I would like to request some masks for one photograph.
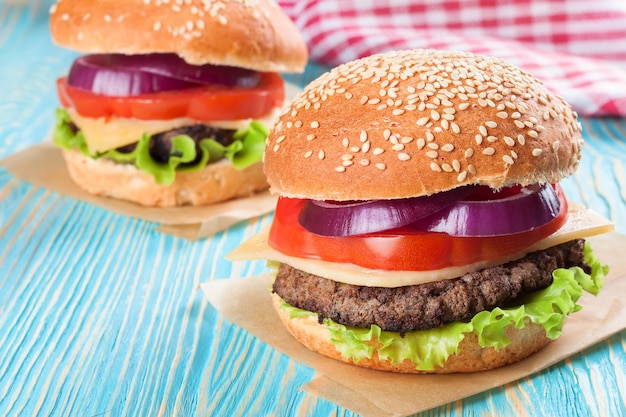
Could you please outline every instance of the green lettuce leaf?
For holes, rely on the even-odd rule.
[[[228,159],[236,169],[243,169],[257,162],[261,161],[268,131],[264,124],[258,121],[252,121],[246,129],[240,129],[234,133],[234,141],[227,147],[210,138],[202,139],[199,146],[201,154],[199,159],[193,139],[186,135],[179,135],[173,138],[171,155],[167,163],[158,162],[152,159],[149,152],[150,134],[143,134],[133,151],[126,153],[120,152],[115,149],[100,153],[90,154],[82,132],[72,129],[70,116],[65,109],[59,108],[56,112],[56,124],[52,139],[56,145],[65,149],[77,149],[85,155],[95,159],[106,158],[121,163],[133,164],[142,171],[152,175],[157,183],[167,185],[173,183],[177,171],[197,171],[202,169],[208,164],[223,158]]]
[[[57,108],[55,115],[56,122],[55,129],[53,133],[53,141],[55,145],[68,150],[73,149],[78,149],[83,155],[89,155],[88,148],[83,135],[81,131],[75,132],[71,126],[71,120],[67,111],[61,108]]]
[[[587,242],[584,251],[584,260],[592,269],[591,274],[587,274],[580,268],[558,269],[553,272],[553,283],[548,287],[528,295],[519,306],[508,308],[498,308],[478,313],[468,322],[455,322],[438,328],[408,332],[403,336],[396,332],[384,331],[374,324],[368,329],[355,328],[339,324],[327,318],[323,320],[323,325],[329,330],[332,343],[343,356],[357,362],[365,358],[371,358],[378,344],[377,355],[384,360],[388,358],[395,364],[409,359],[415,363],[418,370],[432,370],[444,363],[449,356],[457,352],[459,344],[468,333],[475,333],[481,346],[502,349],[511,342],[504,335],[503,328],[510,324],[523,329],[526,320],[544,327],[547,337],[554,340],[561,334],[565,318],[582,308],[576,303],[584,291],[596,295],[603,286],[603,278],[608,272],[608,267],[601,264]],[[296,308],[283,301],[282,307],[288,311],[291,318],[317,314]]]

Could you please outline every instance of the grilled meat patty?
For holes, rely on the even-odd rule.
[[[272,290],[290,304],[298,308],[318,313],[320,324],[325,317],[345,325],[369,329],[371,324],[376,324],[384,330],[403,333],[413,330],[434,328],[456,321],[466,321],[481,311],[514,304],[525,294],[545,288],[552,283],[552,271],[558,268],[580,267],[589,272],[591,268],[583,262],[584,239],[578,239],[541,251],[531,253],[520,259],[503,265],[494,266],[453,279],[396,288],[370,287],[341,283],[303,272],[285,264],[281,264]]]

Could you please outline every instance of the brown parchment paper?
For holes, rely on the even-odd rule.
[[[145,207],[130,202],[92,195],[77,186],[70,178],[60,149],[56,147],[48,140],[1,160],[0,165],[5,167],[18,178],[35,185],[98,206],[116,213],[157,223],[159,224],[156,229],[161,232],[190,240],[206,237],[225,229],[238,222],[268,213],[274,209],[277,197],[266,191],[244,198],[236,199],[212,205],[196,207],[189,206],[170,208]]]
[[[611,269],[605,281],[605,286],[597,297],[586,293],[578,302],[584,308],[568,318],[561,336],[538,353],[518,363],[491,371],[469,374],[435,375],[403,375],[365,369],[335,361],[309,351],[293,339],[281,325],[272,307],[269,291],[271,278],[266,275],[241,279],[216,280],[200,285],[206,297],[227,320],[245,329],[271,346],[315,370],[317,376],[300,388],[313,395],[320,397],[365,416],[407,416],[491,389],[530,375],[558,362],[626,328],[626,302],[622,299],[626,291],[626,259],[623,254],[626,247],[626,236],[615,233],[590,238],[594,251],[604,263],[609,265]]]

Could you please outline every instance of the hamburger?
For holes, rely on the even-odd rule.
[[[580,309],[577,303],[583,292],[598,293],[606,270],[584,238],[611,230],[611,222],[567,200],[558,182],[576,171],[583,143],[577,113],[533,76],[498,58],[451,51],[411,50],[374,55],[336,67],[307,86],[282,113],[267,139],[263,165],[272,191],[280,195],[271,226],[229,254],[230,260],[268,259],[275,275],[272,287],[273,304],[285,328],[305,347],[334,359],[374,369],[406,373],[480,372],[516,362],[534,353],[559,336],[566,317]]]
[[[137,0],[108,2],[64,0],[53,5],[50,11],[50,30],[55,44],[85,53],[74,61],[67,75],[56,80],[60,104],[53,140],[62,150],[72,181],[90,193],[130,201],[146,206],[165,207],[209,204],[251,194],[269,187],[262,170],[261,158],[268,129],[278,115],[284,100],[284,81],[278,73],[303,71],[308,57],[305,43],[294,24],[273,1],[228,2]]]

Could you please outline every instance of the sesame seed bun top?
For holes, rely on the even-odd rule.
[[[515,184],[554,183],[574,172],[578,166],[582,144],[581,127],[576,114],[563,99],[554,95],[536,78],[500,59],[458,52],[427,50],[411,50],[374,55],[338,66],[314,81],[285,109],[268,138],[264,158],[266,175],[273,191],[288,197],[337,200],[389,199],[427,195],[469,184],[484,184],[496,189]]]
[[[53,40],[59,45],[85,53],[121,53],[125,54],[176,53],[193,65],[210,64],[236,66],[260,71],[283,72],[302,72],[308,59],[307,48],[297,28],[273,0],[204,1],[200,0],[129,0],[119,1],[63,0],[53,5],[50,10],[50,28]]]

